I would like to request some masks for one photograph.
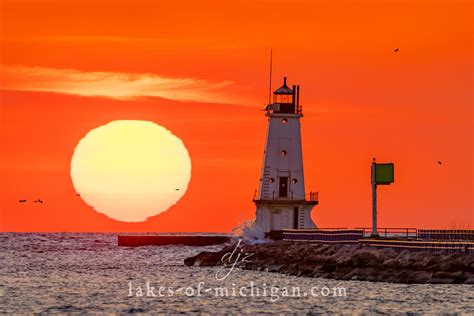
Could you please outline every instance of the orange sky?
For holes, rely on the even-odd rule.
[[[0,231],[229,231],[243,220],[254,218],[255,208],[251,200],[258,183],[264,141],[266,120],[261,110],[268,97],[268,60],[270,47],[274,52],[274,89],[279,87],[282,75],[301,85],[301,100],[305,116],[302,120],[306,189],[319,191],[320,203],[313,212],[313,218],[320,227],[344,227],[369,226],[371,217],[370,164],[372,156],[381,161],[395,161],[396,183],[379,189],[379,224],[383,227],[473,228],[473,100],[472,1],[142,1],[52,1],[0,0],[0,138]],[[191,156],[193,167],[189,190],[180,202],[167,211],[142,223],[120,223],[95,212],[75,194],[69,174],[71,156],[78,141],[91,129],[118,119],[150,120],[166,127],[183,140]],[[44,199],[46,204],[18,204],[19,198]]]

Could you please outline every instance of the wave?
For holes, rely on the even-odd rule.
[[[271,242],[271,240],[265,237],[265,232],[257,225],[256,225],[255,221],[244,221],[236,227],[232,229],[232,233],[234,236],[231,241],[236,241],[240,239],[243,244],[259,244]]]

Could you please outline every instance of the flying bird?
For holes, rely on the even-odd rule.
[[[399,48],[397,48],[393,51],[396,53],[399,52]]]
[[[178,191],[181,189],[178,188],[174,190]]]
[[[40,199],[38,199],[33,202],[35,203],[41,203],[42,205],[43,201]]]
[[[440,165],[442,165],[442,162],[440,161],[436,162]]]
[[[17,201],[20,203],[28,202],[27,201],[27,200],[22,199],[22,200]]]

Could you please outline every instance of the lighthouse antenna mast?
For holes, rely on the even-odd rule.
[[[269,98],[268,102],[270,105],[271,101],[271,94],[272,78],[272,48],[270,51],[270,60],[269,77],[269,94],[268,98]]]

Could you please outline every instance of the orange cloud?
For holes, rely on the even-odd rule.
[[[124,100],[133,99],[139,97],[158,97],[180,101],[188,101],[241,104],[249,103],[249,101],[232,96],[225,89],[232,85],[233,81],[210,82],[201,79],[191,78],[171,78],[149,73],[141,74],[114,72],[89,72],[72,69],[62,69],[42,67],[14,66],[7,65],[0,67],[2,74],[0,89],[23,91],[51,92],[85,96],[100,96]]]

